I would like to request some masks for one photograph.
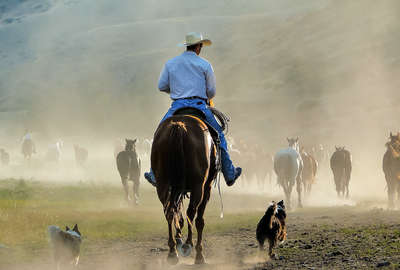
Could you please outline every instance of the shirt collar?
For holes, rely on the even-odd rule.
[[[195,52],[191,51],[184,51],[183,54],[188,55],[193,55],[197,56],[197,54]]]

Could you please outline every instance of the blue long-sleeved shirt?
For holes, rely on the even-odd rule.
[[[210,63],[206,60],[198,56],[195,52],[189,51],[182,52],[182,54],[167,61],[160,75],[158,86],[159,90],[165,92],[169,93],[172,100],[197,96],[206,99],[210,99],[214,97],[216,92],[216,81],[213,69]]]

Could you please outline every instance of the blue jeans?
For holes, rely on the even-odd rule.
[[[222,171],[224,175],[225,179],[233,179],[235,174],[235,169],[228,153],[227,144],[224,134],[221,127],[216,120],[211,110],[209,110],[205,101],[200,99],[178,99],[173,102],[170,108],[166,114],[161,121],[162,122],[168,118],[174,115],[175,112],[179,109],[188,107],[195,108],[203,112],[206,118],[206,121],[219,133],[221,155]]]

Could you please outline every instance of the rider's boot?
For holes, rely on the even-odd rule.
[[[152,169],[150,169],[150,172],[145,172],[144,175],[145,178],[149,183],[155,187],[156,187],[156,181],[154,173]]]
[[[241,174],[242,172],[242,168],[238,167],[235,168],[233,165],[228,153],[225,149],[221,148],[221,158],[222,172],[224,176],[226,183],[228,186],[232,186],[236,181]]]

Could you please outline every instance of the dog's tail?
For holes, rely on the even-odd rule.
[[[58,226],[52,225],[48,227],[47,232],[48,230],[49,241],[53,242],[61,231],[61,230]]]
[[[276,202],[273,202],[272,205],[270,205],[265,214],[265,215],[267,219],[268,228],[271,229],[272,229],[273,216],[276,214],[277,210],[277,206]]]

